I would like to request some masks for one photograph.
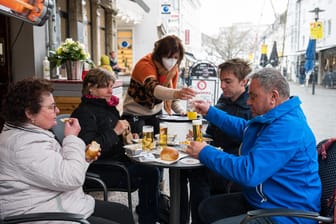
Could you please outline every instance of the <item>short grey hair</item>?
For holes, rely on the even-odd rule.
[[[255,79],[257,79],[260,83],[260,84],[264,89],[264,90],[268,92],[273,90],[274,89],[278,91],[280,96],[288,98],[290,95],[290,90],[289,85],[287,81],[284,76],[283,76],[279,70],[272,68],[263,68],[252,73],[249,77],[250,80]]]

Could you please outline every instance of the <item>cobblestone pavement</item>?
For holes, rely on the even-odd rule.
[[[291,95],[295,95],[299,96],[302,102],[302,107],[306,115],[309,124],[316,136],[317,142],[330,137],[336,137],[336,89],[329,89],[319,86],[315,86],[315,94],[313,95],[311,86],[301,86],[296,83],[290,82]],[[118,192],[109,192],[109,200],[127,205],[127,194]],[[169,181],[167,169],[165,169],[164,174],[164,178],[165,182],[164,187],[164,193],[169,194]],[[133,208],[133,212],[135,207],[138,203],[138,197],[137,192],[133,192],[132,194]],[[97,193],[93,193],[94,196],[98,198],[102,198],[101,194]],[[137,219],[135,212],[135,219]]]

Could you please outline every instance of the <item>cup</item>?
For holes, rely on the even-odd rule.
[[[154,139],[153,126],[146,125],[148,126],[143,126],[142,137],[142,149],[145,151],[149,151],[153,149],[154,147]]]
[[[168,124],[164,122],[160,123],[159,141],[159,145],[161,146],[165,146],[167,145],[168,133]]]
[[[202,132],[202,120],[200,119],[196,119],[198,120],[194,120],[192,121],[193,131],[193,140],[196,141],[201,142],[203,141]]]
[[[189,120],[193,120],[197,119],[197,112],[193,111],[187,111],[187,117]]]

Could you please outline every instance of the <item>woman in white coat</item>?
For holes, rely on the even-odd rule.
[[[39,212],[68,212],[82,214],[92,223],[134,223],[131,214],[126,206],[116,203],[94,200],[91,196],[84,193],[82,189],[87,169],[90,163],[89,159],[85,157],[86,144],[77,136],[80,131],[78,119],[72,118],[70,122],[66,122],[64,132],[65,137],[62,146],[58,143],[50,129],[57,124],[56,117],[59,112],[53,97],[53,89],[50,83],[45,80],[30,78],[18,82],[10,87],[2,106],[2,115],[5,120],[5,124],[0,136],[0,218],[8,216]]]

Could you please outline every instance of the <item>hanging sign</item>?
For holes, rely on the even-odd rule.
[[[322,22],[314,22],[310,23],[310,35],[311,39],[322,39],[323,37],[323,27]]]

